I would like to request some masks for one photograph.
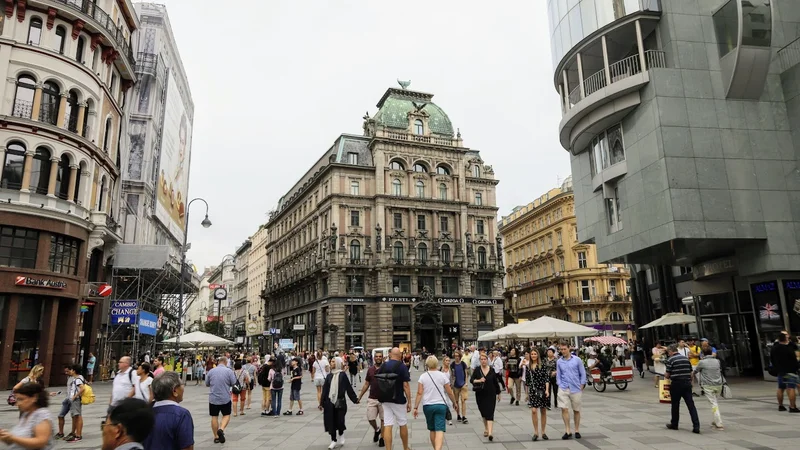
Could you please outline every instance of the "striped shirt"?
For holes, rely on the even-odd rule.
[[[691,381],[692,367],[688,358],[678,353],[676,353],[667,359],[666,364],[666,373],[670,374],[670,379],[674,381],[679,379],[683,381]]]

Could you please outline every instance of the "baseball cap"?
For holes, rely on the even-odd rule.
[[[708,342],[710,341],[706,338],[702,338],[701,341],[702,342]]]

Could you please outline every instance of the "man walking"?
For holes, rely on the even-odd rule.
[[[700,425],[697,411],[693,400],[692,391],[692,367],[688,358],[679,353],[677,345],[671,344],[667,349],[668,358],[665,365],[666,369],[665,378],[671,381],[670,387],[671,407],[671,422],[666,425],[667,429],[678,430],[680,402],[682,398],[689,409],[693,427],[693,433],[700,434]]]
[[[469,424],[466,415],[466,404],[468,397],[469,388],[467,385],[469,369],[468,365],[462,360],[462,356],[460,351],[456,350],[454,353],[454,362],[452,362],[450,368],[452,389],[457,403],[460,399],[461,404],[457,411],[458,416],[457,420],[463,424]]]
[[[385,417],[384,426],[384,440],[388,449],[392,450],[393,427],[396,423],[400,428],[400,435],[404,450],[408,450],[408,436],[407,417],[411,410],[410,375],[408,369],[402,361],[402,353],[398,347],[393,347],[390,352],[390,360],[385,363],[383,369],[378,373],[392,373],[396,374],[395,385],[395,395],[393,401],[382,403]]]
[[[80,365],[68,366],[64,370],[68,377],[67,388],[67,395],[65,399],[62,403],[61,411],[58,416],[58,426],[59,430],[55,437],[56,439],[63,438],[68,442],[77,442],[82,440],[82,431],[83,425],[81,396],[85,387],[85,380],[79,373]],[[63,433],[65,422],[65,418],[68,413],[71,417],[72,421],[72,429],[70,434],[65,437]]]
[[[192,417],[190,412],[179,404],[183,401],[184,387],[181,383],[180,376],[175,372],[168,372],[153,380],[152,389],[155,401],[153,411],[155,419],[152,431],[147,437],[143,443],[144,448],[150,450],[184,450],[193,448],[194,442],[194,426]]]
[[[796,403],[796,389],[799,383],[797,372],[798,372],[798,363],[796,355],[796,347],[790,343],[788,333],[782,332],[779,336],[777,342],[773,344],[770,354],[772,368],[777,374],[777,380],[778,384],[777,397],[779,407],[779,411],[787,411],[783,403],[784,397],[784,391],[788,389],[789,407],[789,413],[800,413]]]
[[[127,356],[122,356],[118,362],[118,371],[114,378],[112,388],[112,394],[109,402],[108,413],[110,413],[112,408],[126,398],[133,397],[135,393],[133,377],[134,375],[131,365],[131,357]]]
[[[563,441],[573,437],[570,427],[570,418],[569,413],[570,407],[573,411],[574,419],[575,440],[582,437],[580,433],[580,412],[582,405],[582,393],[586,383],[586,372],[582,362],[578,357],[573,356],[567,344],[560,344],[560,350],[562,357],[556,362],[556,378],[558,386],[558,402],[561,408],[562,419],[565,426],[565,433],[562,437]]]
[[[211,418],[211,426],[214,437],[214,443],[225,443],[226,439],[224,431],[229,422],[232,409],[232,401],[230,391],[237,381],[233,371],[227,368],[228,361],[227,358],[223,357],[219,359],[219,365],[208,372],[205,383],[207,387],[210,387],[209,396],[209,411]],[[220,413],[223,417],[221,423],[217,420]]]
[[[385,446],[385,439],[381,436],[384,423],[384,411],[382,405],[379,401],[379,389],[377,380],[375,377],[376,372],[381,369],[383,362],[383,351],[375,351],[373,358],[374,363],[367,371],[364,384],[358,397],[359,403],[368,389],[369,394],[366,413],[367,419],[374,431],[373,442],[378,442],[380,448]],[[380,418],[381,423],[379,427],[377,421]]]

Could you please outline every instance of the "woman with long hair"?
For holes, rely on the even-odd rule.
[[[489,364],[487,354],[480,354],[480,366],[472,373],[470,381],[475,392],[476,401],[484,426],[484,437],[488,437],[490,441],[493,441],[493,424],[496,405],[501,400],[502,383],[501,378]]]
[[[138,377],[134,383],[134,388],[135,390],[134,397],[140,399],[149,404],[153,401],[153,396],[151,386],[154,379],[151,373],[150,363],[144,362],[136,368],[136,374]]]
[[[250,382],[250,377],[248,371],[243,368],[241,361],[236,361],[234,365],[234,374],[241,391],[237,393],[231,392],[234,416],[245,415],[244,408],[245,410],[245,404],[248,397],[248,393]]]
[[[28,375],[16,384],[13,388],[13,391],[20,387],[27,383],[37,383],[44,386],[43,374],[44,372],[44,366],[41,364],[37,364],[32,367]]]
[[[425,360],[426,371],[420,375],[418,382],[418,390],[412,415],[417,419],[420,402],[423,406],[423,411],[430,434],[430,440],[434,450],[442,450],[444,439],[446,416],[449,407],[445,395],[449,398],[458,413],[458,406],[450,384],[450,376],[438,370],[438,359],[432,355]]]
[[[445,355],[442,361],[442,365],[439,370],[450,380],[450,383],[451,389],[454,381],[451,370],[451,362],[450,357]],[[452,420],[448,421],[448,425],[452,426],[453,424]],[[457,410],[457,404],[455,408]],[[460,414],[456,414],[459,416],[460,418]],[[437,361],[438,364],[438,358]]]
[[[654,384],[657,389],[659,386],[659,381],[661,377],[663,377],[666,371],[666,368],[664,360],[665,359],[666,349],[663,345],[662,341],[657,341],[655,347],[653,347],[652,351],[653,371],[655,372],[654,379]]]
[[[539,437],[539,424],[538,413],[541,412],[541,421],[542,439],[547,440],[549,439],[545,432],[547,420],[546,412],[549,405],[550,374],[547,367],[543,363],[539,351],[534,348],[530,354],[530,358],[526,374],[525,382],[527,387],[529,400],[528,405],[531,409],[531,416],[534,432],[532,440],[537,441]]]
[[[29,382],[14,388],[14,393],[17,399],[16,405],[21,413],[17,424],[10,430],[0,430],[0,440],[7,444],[9,450],[34,449],[50,450],[53,446],[53,428],[51,415],[48,409],[49,398],[42,385],[36,382]]]
[[[339,357],[335,357],[331,371],[326,377],[323,387],[320,405],[323,409],[324,430],[331,435],[331,442],[328,448],[331,450],[338,446],[343,446],[345,442],[344,433],[346,429],[346,423],[347,404],[345,396],[349,397],[354,404],[358,404],[358,398],[347,376],[342,370],[344,366],[344,361]]]

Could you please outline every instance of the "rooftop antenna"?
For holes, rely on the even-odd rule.
[[[404,81],[399,79],[397,79],[398,84],[400,85],[403,90],[405,90],[410,86],[411,82],[411,80]]]

